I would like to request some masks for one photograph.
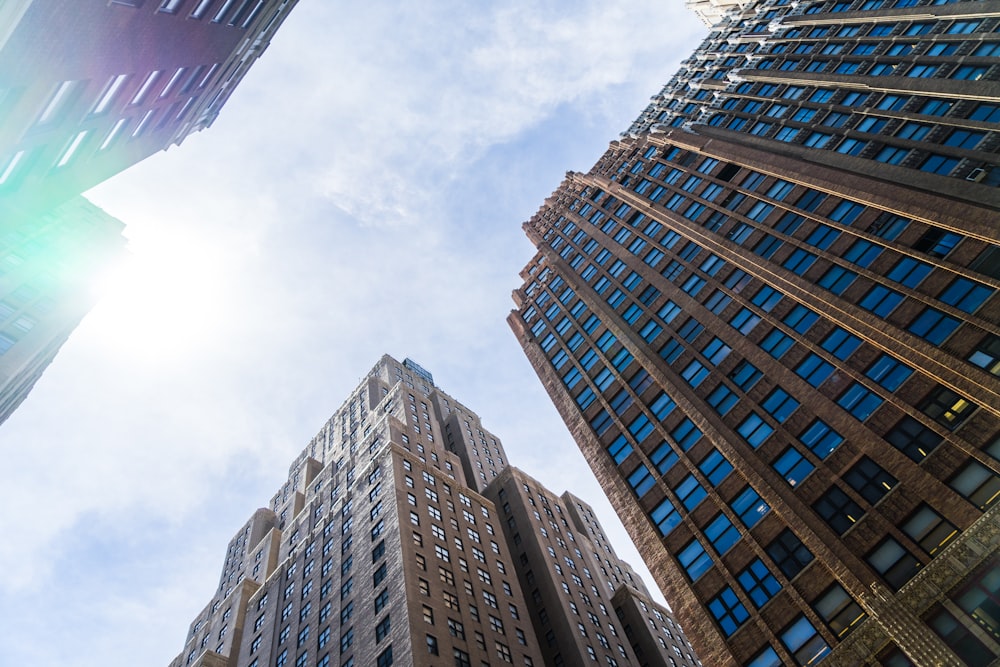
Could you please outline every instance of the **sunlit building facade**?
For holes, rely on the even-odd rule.
[[[436,387],[430,373],[408,358],[401,363],[385,355],[291,465],[287,483],[239,529],[228,547],[218,589],[190,626],[183,649],[170,666],[286,667],[375,666],[579,665],[591,661],[587,648],[606,665],[693,666],[691,661],[659,659],[651,647],[670,629],[674,644],[689,654],[692,650],[665,610],[650,601],[633,573],[586,569],[590,605],[582,604],[570,637],[539,643],[555,624],[568,625],[552,607],[549,624],[536,624],[537,605],[522,592],[523,562],[538,550],[542,533],[525,529],[516,541],[509,537],[510,507],[500,510],[494,499],[511,472],[501,443],[469,409]],[[640,606],[655,625],[637,627],[633,633],[651,655],[638,662],[612,604],[616,584],[628,580],[633,592],[620,594],[621,605]],[[552,532],[586,549],[588,556],[572,556],[582,578],[595,544],[583,533],[573,542],[576,524],[557,525]],[[552,573],[539,566],[536,579],[553,591],[570,574],[554,574],[562,566],[546,553]],[[487,455],[501,467],[483,485],[475,463]],[[546,491],[530,481],[549,504],[561,502]],[[559,510],[560,518],[571,517],[569,507]],[[471,465],[478,472],[468,478],[464,471]]]
[[[82,192],[153,153],[180,143],[191,133],[210,126],[231,94],[264,49],[298,0],[73,0],[11,0],[0,5],[0,211],[47,208]]]
[[[525,269],[510,325],[706,665],[989,665],[1000,655],[998,496],[1000,491],[1000,219],[995,152],[1000,4],[985,2],[939,4],[869,2],[764,2],[725,17],[653,103],[587,174],[572,173],[524,228],[539,251]]]
[[[65,341],[97,300],[99,276],[124,252],[123,224],[80,196],[21,225],[8,220],[0,233],[0,423],[6,420],[23,401]]]

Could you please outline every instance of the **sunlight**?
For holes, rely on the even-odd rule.
[[[125,257],[96,279],[93,288],[99,299],[98,303],[83,323],[97,334],[105,345],[137,361],[149,364],[164,363],[208,348],[220,337],[226,317],[225,300],[226,277],[222,260],[226,254],[201,243],[195,245],[183,234],[160,234],[149,237],[131,238]]]

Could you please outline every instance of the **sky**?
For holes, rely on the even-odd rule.
[[[648,103],[706,31],[680,0],[558,1],[447,1],[348,3],[302,0],[211,127],[88,192],[89,199],[127,224],[129,255],[100,278],[101,297],[20,408],[0,429],[0,486],[6,494],[0,545],[0,665],[166,665],[180,652],[188,625],[214,592],[229,538],[285,481],[289,464],[383,353],[412,358],[432,372],[439,387],[475,411],[504,444],[510,461],[558,493],[567,488],[593,504],[621,556],[646,571],[505,322],[521,270],[535,253],[520,228],[570,170],[586,171]]]

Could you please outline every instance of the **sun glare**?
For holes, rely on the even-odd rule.
[[[99,302],[85,320],[86,326],[98,334],[105,345],[138,361],[149,363],[167,362],[211,346],[221,333],[222,326],[227,320],[225,310],[226,273],[221,259],[226,255],[203,245],[193,246],[190,241],[159,234],[154,238],[131,239],[126,256],[96,281],[94,286]]]

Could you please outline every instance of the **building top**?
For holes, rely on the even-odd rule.
[[[298,0],[73,0],[18,0],[0,5],[0,141],[0,209],[50,206],[85,190],[158,151],[182,142],[188,135],[211,125],[239,82],[261,54]]]

